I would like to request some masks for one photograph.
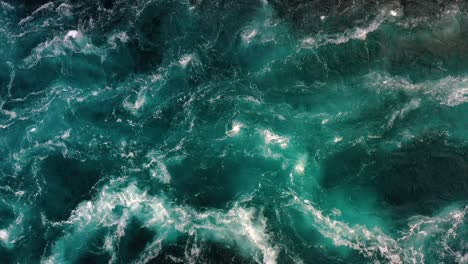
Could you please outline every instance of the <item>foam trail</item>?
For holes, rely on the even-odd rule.
[[[63,225],[67,230],[64,236],[55,241],[50,256],[43,259],[41,263],[67,263],[78,257],[79,252],[73,252],[75,243],[85,244],[102,229],[108,229],[110,233],[103,246],[103,250],[109,251],[115,260],[118,253],[119,241],[125,234],[125,228],[131,218],[138,219],[146,227],[156,231],[156,235],[140,255],[139,259],[141,263],[145,263],[159,254],[160,250],[165,244],[175,240],[182,235],[187,235],[191,237],[196,237],[200,241],[215,241],[239,247],[240,252],[247,255],[251,255],[257,262],[271,264],[276,263],[278,249],[271,245],[271,241],[266,229],[266,220],[262,217],[255,217],[255,210],[236,206],[225,212],[211,210],[200,213],[189,207],[179,206],[174,205],[163,196],[159,197],[150,195],[133,184],[129,184],[127,187],[119,188],[105,186],[94,201],[87,201],[80,204],[73,212],[68,221],[55,223],[55,225]],[[116,214],[117,207],[122,213]]]
[[[373,230],[369,230],[364,226],[360,225],[356,225],[352,227],[342,222],[333,219],[325,215],[319,210],[313,206],[311,202],[307,200],[302,200],[298,197],[294,195],[294,200],[304,211],[308,215],[312,217],[311,221],[311,225],[319,231],[324,236],[332,240],[335,245],[340,246],[345,246],[357,251],[370,259],[376,259],[383,258],[389,263],[402,263],[403,261],[402,254],[403,250],[396,240],[386,235],[378,229]]]

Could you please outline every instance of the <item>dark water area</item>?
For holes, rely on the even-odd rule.
[[[23,1],[2,0],[0,10],[0,263],[425,263],[468,263],[468,5],[467,1],[405,0],[396,1],[214,0],[93,0]]]

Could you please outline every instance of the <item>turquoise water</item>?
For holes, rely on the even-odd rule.
[[[453,263],[468,263],[468,5],[465,1],[407,0],[396,1],[214,0],[60,0],[49,2],[41,0],[2,0],[0,8],[0,263]]]

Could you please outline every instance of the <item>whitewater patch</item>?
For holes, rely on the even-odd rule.
[[[0,6],[1,4],[2,9],[6,10],[10,10],[10,11],[15,9],[12,5],[3,1],[0,1]]]
[[[237,247],[242,254],[251,255],[258,263],[273,264],[277,262],[278,248],[272,245],[271,239],[266,230],[267,222],[255,209],[247,208],[237,205],[226,211],[211,210],[199,212],[189,207],[176,205],[163,195],[153,196],[131,183],[126,186],[119,187],[118,181],[113,184],[103,187],[96,199],[82,202],[72,213],[68,220],[53,224],[64,226],[66,231],[63,236],[54,242],[51,250],[51,254],[43,259],[41,263],[54,263],[68,261],[73,261],[73,256],[77,257],[75,243],[85,243],[91,239],[102,229],[109,229],[109,234],[102,248],[107,251],[113,256],[117,256],[119,249],[119,242],[125,234],[125,228],[131,218],[137,218],[145,227],[156,231],[155,236],[139,255],[137,263],[145,263],[159,254],[165,243],[176,240],[180,236],[184,235],[195,238],[197,242],[214,241]],[[197,255],[193,256],[186,256],[186,262]],[[198,248],[195,243],[194,248]]]
[[[194,56],[195,55],[189,54],[182,56],[179,60],[179,64],[180,64],[182,68],[186,68],[191,61],[193,60]]]
[[[56,9],[56,11],[60,13],[61,15],[69,17],[73,14],[72,12],[73,6],[65,3],[61,3]]]
[[[403,119],[408,113],[409,112],[413,111],[421,106],[421,99],[419,98],[413,98],[409,103],[405,105],[399,110],[392,113],[387,124],[387,128],[391,128],[394,124],[396,120]]]
[[[350,225],[344,222],[333,219],[333,217],[326,215],[314,205],[311,201],[302,199],[293,193],[294,204],[299,206],[300,210],[306,215],[311,217],[310,225],[331,241],[338,246],[344,246],[357,251],[364,256],[370,259],[375,259],[383,258],[389,263],[424,263],[429,254],[437,254],[441,256],[447,255],[454,259],[456,263],[463,263],[467,256],[461,251],[457,251],[452,247],[463,248],[463,241],[456,241],[458,230],[466,227],[466,216],[468,212],[468,206],[454,208],[450,208],[440,214],[431,217],[427,216],[414,216],[408,219],[408,229],[400,231],[398,236],[393,237],[385,233],[377,227],[370,229],[363,225]],[[340,216],[341,212],[337,215],[333,210],[333,216]]]
[[[357,27],[346,31],[342,33],[330,34],[324,34],[320,33],[315,36],[302,39],[301,44],[301,48],[316,48],[330,44],[337,45],[343,44],[348,42],[351,40],[367,40],[367,35],[377,30],[380,26],[386,19],[389,15],[387,13],[382,11],[374,20],[370,22],[368,26],[364,27]]]
[[[458,77],[448,76],[438,80],[414,83],[402,77],[389,76],[388,74],[374,72],[364,77],[367,83],[372,87],[376,87],[379,93],[379,89],[390,90],[403,90],[420,98],[414,98],[414,101],[408,105],[408,109],[403,109],[403,112],[417,108],[419,106],[421,97],[428,96],[434,100],[439,101],[441,105],[454,106],[460,105],[468,102],[468,78],[464,77]]]
[[[102,53],[100,49],[91,44],[89,40],[83,34],[83,33],[77,30],[69,30],[63,37],[57,36],[51,39],[41,43],[37,45],[27,57],[23,59],[23,63],[20,67],[27,68],[31,68],[37,65],[42,59],[49,58],[64,56],[74,52],[78,53],[98,55],[98,56],[102,57]]]
[[[127,32],[123,31],[122,32],[118,32],[109,36],[108,40],[108,44],[110,45],[112,49],[116,49],[118,45],[119,41],[120,43],[124,43],[128,42],[129,38]]]
[[[295,166],[294,167],[294,171],[299,174],[302,175],[304,174],[307,163],[307,155],[302,155],[298,160]]]
[[[289,141],[290,140],[286,137],[281,136],[276,134],[269,130],[264,130],[260,133],[263,135],[265,144],[269,145],[270,144],[275,144],[279,145],[283,149],[288,147]]]
[[[310,224],[325,237],[331,239],[335,245],[348,247],[371,259],[381,258],[382,257],[389,263],[402,263],[402,249],[395,240],[386,235],[378,229],[370,230],[361,225],[350,226],[345,223],[332,219],[314,206],[309,200],[301,200],[298,196],[294,195],[294,203],[299,205],[302,211],[307,215],[312,217]]]
[[[53,9],[54,5],[54,3],[53,2],[49,2],[47,3],[46,3],[42,5],[34,11],[32,13],[33,16],[37,14],[42,11],[49,10]]]
[[[145,165],[145,168],[150,170],[150,172],[151,176],[157,179],[161,182],[165,184],[169,184],[171,180],[171,176],[165,164],[162,160],[164,159],[164,156],[159,156],[151,155],[150,153],[150,162]]]
[[[242,123],[234,121],[233,123],[232,121],[232,128],[230,130],[226,131],[226,135],[230,137],[234,137],[234,136],[238,135],[241,130],[245,125],[242,124]]]
[[[444,101],[443,99],[443,103],[449,106],[456,106],[461,104],[468,103],[468,87],[466,88],[462,88],[454,89],[448,96]]]
[[[4,243],[5,244],[7,244],[9,240],[9,234],[7,230],[3,229],[1,229],[0,232],[0,241]]]
[[[245,30],[241,35],[242,35],[242,38],[245,44],[249,44],[251,41],[258,33],[256,29],[247,29],[249,30]]]
[[[129,96],[125,99],[123,103],[123,107],[129,111],[134,115],[138,115],[143,107],[147,102],[147,97],[146,93],[150,88],[149,87],[145,85],[139,89],[135,97],[136,97],[133,102],[132,99],[133,96]]]
[[[67,33],[64,38],[64,41],[69,41],[73,39],[79,39],[77,40],[81,39],[82,35],[78,30],[71,30],[68,32]]]

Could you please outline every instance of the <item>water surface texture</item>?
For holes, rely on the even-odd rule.
[[[464,1],[411,0],[391,1],[353,0],[59,0],[1,0],[0,5],[0,263],[344,263],[468,263],[468,3]]]

